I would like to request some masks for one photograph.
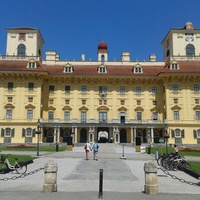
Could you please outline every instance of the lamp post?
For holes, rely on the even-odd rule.
[[[41,133],[41,124],[40,119],[38,119],[37,124],[37,131],[34,133],[38,135],[37,140],[37,156],[39,156],[39,136]]]
[[[165,135],[164,136],[166,144],[166,154],[168,154],[168,141],[169,135],[167,129],[168,131],[168,127],[166,123],[165,125]]]
[[[56,152],[60,151],[59,150],[58,139],[58,124],[56,127]]]

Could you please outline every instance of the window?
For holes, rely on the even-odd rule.
[[[157,112],[153,112],[152,118],[154,119],[152,120],[158,120],[158,113]]]
[[[8,82],[8,90],[13,90],[14,85],[13,82]]]
[[[7,110],[6,111],[6,119],[11,119],[12,117],[12,111],[13,110],[9,109]]]
[[[73,70],[72,66],[67,66],[64,68],[64,72],[68,73],[72,73],[73,71]]]
[[[86,100],[84,100],[86,99],[82,100],[82,105],[86,105]]]
[[[12,102],[13,97],[12,99],[12,97],[7,97],[7,101],[10,102]]]
[[[103,101],[104,100],[99,100],[99,105],[102,105]]]
[[[175,132],[175,138],[180,138],[181,136],[181,131],[178,129],[176,129]]]
[[[19,44],[17,48],[17,56],[25,56],[26,52],[26,48],[24,44]]]
[[[142,73],[142,68],[140,67],[134,67],[134,73]]]
[[[137,117],[136,115],[137,119],[138,120],[142,120],[142,112],[137,112]]]
[[[173,84],[172,87],[172,91],[174,92],[178,92],[178,85],[177,84]]]
[[[157,88],[156,87],[152,87],[152,94],[157,94]]]
[[[32,129],[31,128],[27,128],[25,133],[25,137],[32,137]]]
[[[195,104],[199,104],[200,100],[199,99],[195,99]]]
[[[121,104],[121,105],[125,105],[125,100],[120,100]]]
[[[120,86],[120,94],[125,94],[125,86]]]
[[[174,98],[174,100],[173,98],[174,104],[178,104],[178,98]]]
[[[27,119],[33,119],[33,110],[27,110]]]
[[[179,111],[174,111],[174,120],[179,120]]]
[[[99,112],[99,120],[100,124],[102,122],[107,122],[107,112]]]
[[[177,70],[175,69],[179,69],[179,65],[177,63],[173,63],[170,65],[170,69]]]
[[[65,104],[68,105],[70,104],[70,100],[69,99],[65,99]]]
[[[32,61],[28,63],[28,68],[35,68],[36,64],[36,63]]]
[[[103,55],[101,55],[101,62],[103,63],[105,60],[105,56]]]
[[[87,87],[85,86],[81,86],[81,93],[86,93],[87,91]]]
[[[70,93],[70,86],[65,86],[65,93]]]
[[[199,120],[200,120],[200,111],[196,111],[196,119]]]
[[[106,73],[107,71],[105,66],[101,66],[98,68],[98,72],[101,73]]]
[[[5,131],[5,135],[3,136],[7,137],[11,137],[11,129],[10,128],[6,128]]]
[[[200,138],[200,129],[198,129],[197,132],[197,138]]]
[[[157,105],[157,101],[153,100],[152,102],[155,107]]]
[[[48,118],[49,120],[53,120],[54,118],[54,112],[53,111],[49,111],[48,114]]]
[[[49,93],[54,93],[54,87],[55,86],[51,85],[49,87]]]
[[[70,118],[70,112],[69,111],[65,111],[64,114],[64,120],[68,120],[69,122]]]
[[[141,100],[137,100],[137,105],[141,105]]]
[[[141,94],[141,87],[137,86],[136,89],[136,94]]]
[[[28,83],[28,89],[29,91],[32,90],[30,91],[34,90],[34,83]]]
[[[189,43],[186,47],[186,55],[189,56],[195,56],[195,50],[194,45],[190,44]]]
[[[196,84],[194,86],[194,91],[195,93],[199,93],[199,86],[200,85]]]
[[[99,86],[99,93],[107,93],[107,86]]]
[[[33,97],[28,97],[28,102],[33,102]]]
[[[83,111],[81,113],[81,123],[86,123],[86,113],[87,112]]]
[[[54,103],[54,99],[49,99],[49,104],[52,105]]]

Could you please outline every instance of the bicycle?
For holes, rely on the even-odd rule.
[[[1,160],[3,163],[1,167],[1,169],[5,170],[6,172],[11,171],[15,171],[19,174],[24,174],[27,170],[27,165],[25,164],[21,164],[16,161],[20,158],[15,158],[14,157],[15,161],[14,165],[10,164],[9,160],[8,159],[8,155],[3,156],[2,154],[1,159]]]

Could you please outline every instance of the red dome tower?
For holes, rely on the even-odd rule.
[[[97,51],[98,57],[98,61],[100,61],[105,62],[103,61],[108,61],[108,47],[106,43],[102,40],[98,45],[98,53]]]

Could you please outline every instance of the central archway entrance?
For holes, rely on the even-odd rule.
[[[105,143],[109,141],[109,129],[105,127],[100,127],[102,128],[98,128],[97,131],[98,135],[97,133],[97,141],[100,143]]]

